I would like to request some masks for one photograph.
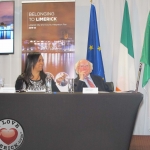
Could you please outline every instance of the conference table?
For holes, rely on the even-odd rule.
[[[8,124],[9,119],[17,122],[21,125],[23,132],[22,143],[18,149],[21,150],[128,150],[129,148],[137,116],[143,97],[141,93],[103,93],[94,94],[72,93],[54,93],[50,94],[46,93],[27,93],[0,93],[0,120],[5,120]],[[0,144],[2,137],[2,133],[1,135]],[[0,125],[0,132],[2,128]]]

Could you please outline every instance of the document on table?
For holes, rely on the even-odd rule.
[[[15,87],[1,87],[0,89],[0,93],[15,93],[16,91],[15,92]]]

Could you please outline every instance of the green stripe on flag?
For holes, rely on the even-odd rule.
[[[142,50],[142,54],[141,57],[140,62],[144,63],[144,70],[143,74],[142,87],[144,87],[147,83],[150,78],[150,13],[149,13],[147,21],[146,29],[145,31],[144,42]]]
[[[127,1],[125,3],[124,14],[122,28],[121,38],[121,42],[126,48],[127,46],[128,52],[128,54],[132,57],[134,58],[133,45],[132,37],[131,28],[129,14],[128,6]],[[126,38],[127,37],[129,38]]]

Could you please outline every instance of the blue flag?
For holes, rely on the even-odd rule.
[[[97,24],[97,20],[95,6],[92,4],[91,3],[90,18],[89,29],[88,38],[87,55],[87,60],[89,60],[93,65],[93,67],[92,74],[100,76],[105,80],[105,77],[103,64],[101,52],[101,49],[100,44],[98,31]]]

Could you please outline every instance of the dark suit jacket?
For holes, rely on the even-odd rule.
[[[109,93],[109,89],[107,85],[103,79],[99,76],[94,75],[90,74],[91,77],[93,81],[96,86],[97,88],[98,86],[98,91],[108,91]],[[74,91],[77,92],[82,92],[83,88],[83,87],[87,87],[86,83],[83,81],[79,80],[79,75],[76,79],[75,77],[74,84]]]

